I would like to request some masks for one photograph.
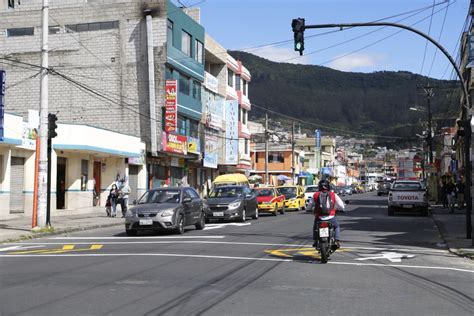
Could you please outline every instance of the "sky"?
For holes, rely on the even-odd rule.
[[[405,30],[384,40],[382,39],[400,30],[389,26],[378,30],[379,27],[361,27],[338,31],[338,29],[306,29],[305,34],[305,53],[301,58],[293,49],[293,34],[291,28],[291,20],[298,17],[305,18],[307,24],[366,22],[383,19],[389,21],[412,25],[419,30],[429,34],[438,41],[456,58],[459,54],[455,49],[468,13],[470,0],[302,0],[203,0],[180,0],[183,5],[201,7],[201,23],[205,28],[207,33],[229,50],[244,50],[273,61],[320,65],[344,71],[359,72],[370,72],[386,70],[395,71],[402,70],[437,78],[449,79],[455,77],[446,57],[439,51],[435,54],[436,48],[418,35]],[[425,10],[386,19],[385,18],[426,7]],[[430,28],[431,7],[434,2],[440,5],[435,6]],[[254,47],[288,40],[289,42],[261,47]],[[312,36],[334,30],[337,30],[326,35]],[[331,46],[349,40],[349,42],[332,47]],[[446,15],[443,32],[441,30]]]

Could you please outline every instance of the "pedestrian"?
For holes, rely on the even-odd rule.
[[[110,202],[112,210],[111,211],[111,217],[116,217],[116,208],[119,195],[119,191],[117,186],[114,182],[114,184],[112,184],[109,194]]]
[[[460,208],[460,209],[464,207],[464,198],[465,186],[461,178],[457,183],[456,186],[457,196],[457,200],[458,208]]]
[[[442,180],[441,185],[441,199],[443,206],[443,208],[446,208],[448,203],[447,197],[446,186],[446,180]]]
[[[111,217],[111,198],[110,193],[107,198],[105,206],[106,206],[106,211],[107,217]]]
[[[129,195],[131,191],[131,189],[127,182],[124,182],[122,187],[120,190],[121,205],[122,213],[122,218],[124,218],[128,208]]]
[[[446,182],[445,188],[449,213],[454,213],[454,206],[456,199],[456,186],[453,184],[451,179],[448,179],[447,184]]]

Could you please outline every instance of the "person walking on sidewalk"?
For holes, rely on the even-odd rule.
[[[446,186],[446,180],[443,179],[441,182],[440,187],[441,201],[443,205],[443,208],[446,208],[448,203],[447,199]]]
[[[111,188],[109,194],[111,206],[112,208],[111,217],[116,217],[116,213],[117,201],[119,196],[119,192],[116,184],[114,183]]]
[[[465,186],[461,178],[457,183],[456,185],[457,195],[457,200],[458,208],[460,208],[460,209],[464,207],[464,194]]]
[[[447,198],[448,207],[449,213],[454,213],[454,206],[456,199],[456,187],[453,183],[451,179],[448,179],[446,184],[445,187]]]
[[[127,211],[128,205],[129,195],[131,191],[131,189],[128,183],[129,182],[124,181],[121,189],[120,190],[121,206],[122,214],[122,218],[124,218]]]

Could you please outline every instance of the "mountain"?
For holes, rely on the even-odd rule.
[[[438,124],[451,124],[451,121],[438,120],[439,117],[453,117],[459,109],[459,93],[455,81],[438,80],[403,71],[396,72],[386,71],[367,73],[344,72],[321,66],[281,63],[277,63],[245,52],[233,51],[231,55],[242,62],[249,70],[252,76],[249,92],[251,103],[255,105],[250,113],[251,119],[258,120],[264,116],[265,112],[262,107],[306,121],[349,131],[388,136],[398,136],[412,138],[422,130],[427,118],[427,113],[409,110],[410,107],[427,107],[426,96],[420,87],[429,83],[434,89],[435,96],[431,100],[432,114]],[[315,125],[301,123],[302,128],[314,131]],[[327,135],[332,130],[321,128]],[[269,115],[277,119],[275,114]]]

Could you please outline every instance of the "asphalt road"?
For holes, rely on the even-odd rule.
[[[277,315],[471,315],[474,308],[474,266],[470,260],[457,257],[440,248],[438,232],[432,219],[410,213],[388,218],[385,203],[386,197],[378,197],[371,193],[345,198],[351,200],[347,213],[339,215],[342,229],[342,248],[331,257],[328,264],[320,264],[318,255],[311,247],[312,215],[307,213],[287,213],[278,217],[266,216],[245,223],[211,224],[203,232],[191,228],[183,235],[153,234],[127,237],[122,228],[102,229],[0,246],[0,315]]]

